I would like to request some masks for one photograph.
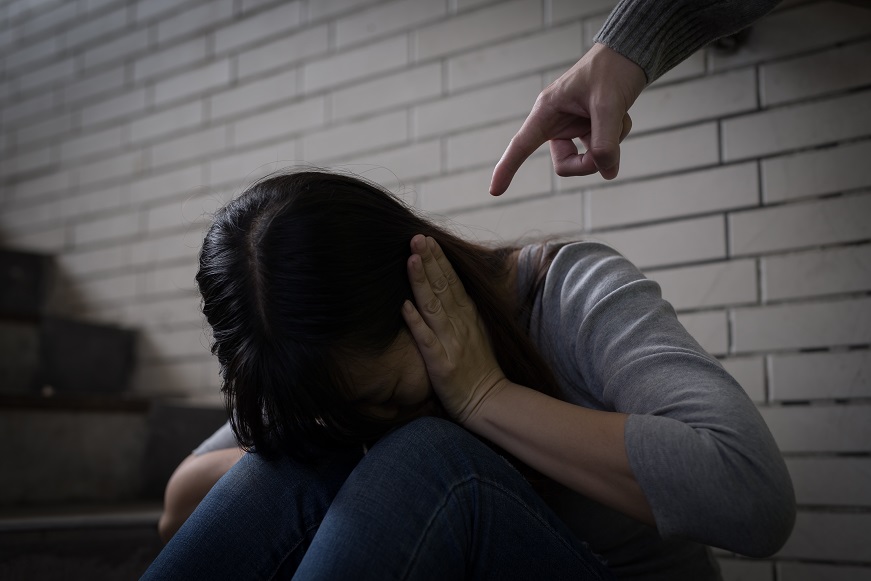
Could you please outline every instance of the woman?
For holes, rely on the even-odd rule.
[[[216,485],[148,571],[156,577],[252,578],[296,575],[300,578],[562,578],[719,579],[707,544],[755,557],[772,554],[785,542],[794,521],[794,497],[788,473],[769,431],[739,385],[684,330],[656,285],[612,249],[597,243],[547,244],[491,249],[464,241],[415,214],[386,191],[354,177],[307,170],[263,179],[219,212],[204,241],[197,278],[220,366],[234,434],[248,452]],[[535,485],[535,489],[495,451],[508,455]]]

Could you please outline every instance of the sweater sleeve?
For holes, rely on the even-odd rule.
[[[627,260],[606,245],[587,242],[568,245],[559,251],[549,270],[541,300],[542,327],[552,327],[547,344],[555,370],[568,388],[586,391],[580,399],[593,397],[604,409],[630,414],[625,427],[626,448],[632,471],[650,503],[660,536],[685,538],[758,558],[776,552],[788,538],[795,519],[794,491],[784,461],[760,414],[737,382],[682,328],[671,305],[662,299],[659,284],[647,279]]]
[[[781,0],[621,0],[614,9],[593,41],[605,45],[638,64],[645,72],[648,82],[651,83],[703,46],[717,39],[734,33],[744,28],[773,9]]]

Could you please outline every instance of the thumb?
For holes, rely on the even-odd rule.
[[[605,179],[613,179],[618,173],[620,157],[620,142],[623,129],[623,118],[627,112],[611,105],[597,106],[591,113],[591,130],[590,147],[588,152],[592,157],[599,172]]]

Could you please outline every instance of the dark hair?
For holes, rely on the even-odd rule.
[[[519,323],[497,285],[506,279],[511,248],[492,249],[468,242],[423,218],[383,188],[356,177],[322,171],[298,171],[262,179],[217,212],[203,242],[196,279],[202,296],[202,309],[213,332],[212,353],[219,358],[224,394],[234,432],[241,445],[269,456],[285,453],[300,459],[311,459],[326,449],[371,442],[395,425],[363,415],[349,401],[347,380],[340,364],[354,356],[383,353],[405,327],[400,310],[404,300],[412,298],[406,267],[412,236],[420,233],[435,238],[454,267],[490,333],[497,359],[510,380],[553,394],[557,381]]]

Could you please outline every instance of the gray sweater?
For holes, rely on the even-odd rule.
[[[529,323],[530,335],[557,376],[564,400],[589,408],[630,414],[624,431],[629,463],[652,509],[657,525],[651,528],[564,488],[557,494],[552,506],[576,533],[604,557],[619,578],[718,580],[717,566],[704,544],[751,556],[766,556],[778,550],[790,533],[795,517],[795,501],[790,477],[776,445],[760,414],[737,382],[682,328],[671,305],[662,299],[659,284],[645,278],[636,267],[611,248],[596,242],[577,242],[562,247],[554,259],[535,300]],[[518,292],[524,297],[537,272],[543,247],[534,245],[521,250],[518,266]]]

